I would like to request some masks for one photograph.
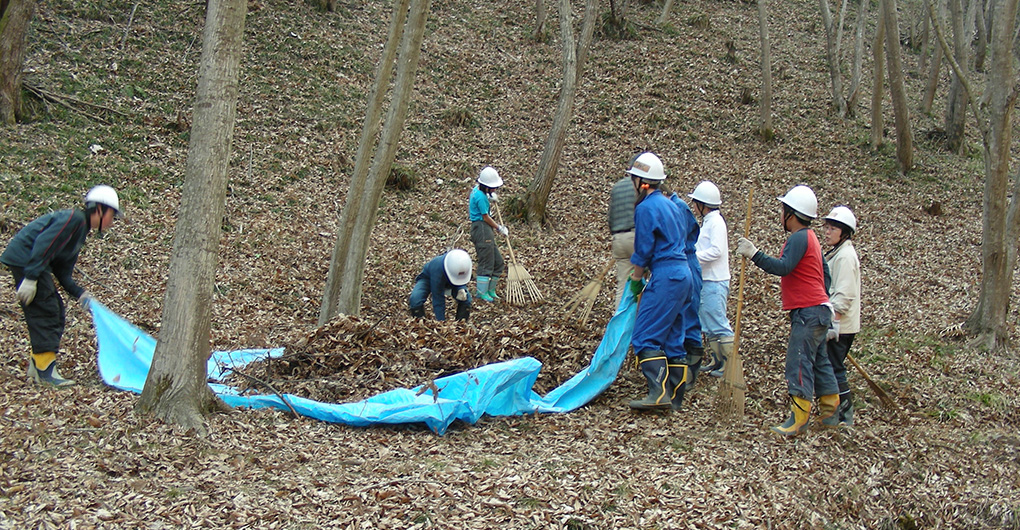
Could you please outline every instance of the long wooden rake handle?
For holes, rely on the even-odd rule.
[[[733,346],[734,352],[739,351],[740,334],[741,326],[741,318],[743,302],[744,282],[745,272],[747,261],[746,256],[741,256],[741,264],[738,283],[738,288],[737,305],[734,329],[734,339]],[[744,237],[749,239],[752,211],[752,201],[753,189],[748,191],[747,209],[745,223]]]
[[[512,263],[516,266],[518,265],[511,245],[509,235],[505,236],[509,253],[511,258]],[[498,223],[503,226],[505,226],[502,219],[501,214],[498,203],[492,203],[496,211]]]
[[[875,382],[871,378],[861,365],[851,356],[848,354],[846,359],[849,360],[862,376],[865,380],[871,390],[877,395],[884,406],[896,412],[901,412],[900,408],[896,402]]]

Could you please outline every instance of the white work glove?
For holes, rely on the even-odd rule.
[[[88,309],[90,304],[93,299],[92,295],[88,291],[84,291],[78,298],[78,302],[80,306],[84,309]]]
[[[504,225],[499,225],[498,230],[499,233],[504,236],[508,236],[509,231],[507,227]]]
[[[465,289],[459,289],[456,294],[455,299],[461,302],[463,302],[467,300],[468,296],[467,290]]]
[[[737,253],[742,256],[749,258],[752,258],[756,254],[758,250],[756,246],[749,240],[745,238],[741,237],[738,241],[737,246]]]
[[[17,298],[23,305],[27,305],[31,304],[35,297],[37,292],[37,280],[23,279],[17,290]]]
[[[489,197],[491,201],[495,201],[498,200],[498,193],[496,192],[491,192],[489,195]]]
[[[827,331],[826,340],[829,341],[838,339],[839,335],[840,321],[836,319],[832,319],[830,326]]]

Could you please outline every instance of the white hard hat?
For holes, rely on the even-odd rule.
[[[121,213],[118,194],[112,187],[105,185],[98,185],[89,190],[84,199],[86,207],[88,207],[99,204],[112,208],[115,212],[115,215],[119,217]]]
[[[503,181],[500,177],[496,169],[490,166],[487,166],[482,169],[477,180],[481,184],[491,188],[497,188],[503,185]]]
[[[718,208],[721,204],[721,197],[718,187],[713,183],[709,181],[703,181],[696,186],[692,193],[687,195],[689,198],[702,203],[709,207]]]
[[[846,206],[836,206],[831,211],[824,219],[826,220],[838,222],[850,228],[851,234],[855,232],[857,228],[857,221],[855,216],[850,208]]]
[[[664,170],[663,165],[659,157],[650,152],[644,152],[637,156],[632,162],[630,167],[626,172],[630,174],[647,180],[660,181],[665,180],[666,176]]]
[[[468,283],[472,274],[472,261],[468,253],[461,249],[453,249],[446,254],[443,264],[447,276],[451,283],[456,286],[461,286]]]
[[[810,187],[803,185],[797,185],[790,189],[785,196],[776,198],[795,211],[803,216],[813,219],[817,218],[817,200],[813,191]]]

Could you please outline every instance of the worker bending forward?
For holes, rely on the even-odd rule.
[[[456,302],[456,320],[469,320],[471,299],[466,286],[472,275],[472,262],[469,254],[461,249],[454,249],[430,260],[415,279],[415,284],[409,298],[409,309],[411,316],[420,318],[425,316],[424,303],[431,295],[433,310],[436,320],[445,320],[445,296],[452,296]]]
[[[819,420],[823,420],[836,413],[839,403],[838,388],[825,345],[825,338],[832,319],[832,312],[825,286],[826,267],[817,236],[810,228],[810,222],[817,217],[817,200],[813,191],[807,186],[798,185],[778,199],[782,204],[780,215],[784,230],[791,233],[783,247],[780,257],[775,259],[758,250],[752,242],[742,237],[738,240],[737,253],[752,260],[762,270],[780,277],[782,309],[789,312],[791,327],[786,356],[785,375],[792,401],[790,417],[783,424],[772,427],[772,431],[787,436],[795,436],[807,430],[813,396],[819,395]]]
[[[635,295],[644,292],[638,308],[632,338],[632,345],[642,373],[647,380],[649,389],[647,397],[629,402],[631,408],[642,410],[681,408],[688,371],[684,347],[685,329],[682,311],[685,303],[691,297],[691,277],[685,254],[685,237],[680,209],[659,191],[659,185],[666,178],[661,160],[652,153],[643,153],[634,160],[628,172],[637,191],[635,214],[635,249],[630,261],[634,267],[628,282],[631,292]],[[647,286],[643,286],[642,279],[646,269],[651,273]]]

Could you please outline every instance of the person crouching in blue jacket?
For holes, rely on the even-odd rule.
[[[409,309],[412,317],[423,318],[425,314],[425,302],[431,296],[434,315],[437,320],[441,321],[445,320],[445,299],[448,294],[456,300],[456,320],[468,320],[470,312],[471,298],[466,287],[472,275],[472,261],[470,255],[462,249],[454,249],[446,253],[438,256],[429,261],[415,279],[415,283],[409,298]]]
[[[686,329],[683,310],[691,295],[692,289],[691,275],[685,252],[685,227],[680,209],[658,189],[666,177],[661,160],[654,153],[646,152],[635,158],[628,170],[637,192],[635,211],[635,235],[634,252],[630,260],[633,268],[627,285],[635,296],[644,292],[638,308],[632,338],[632,346],[642,373],[646,377],[649,388],[648,395],[642,399],[630,401],[629,406],[637,410],[673,409],[678,410],[682,404],[688,372],[684,342]],[[646,270],[652,273],[646,287],[641,280]]]

